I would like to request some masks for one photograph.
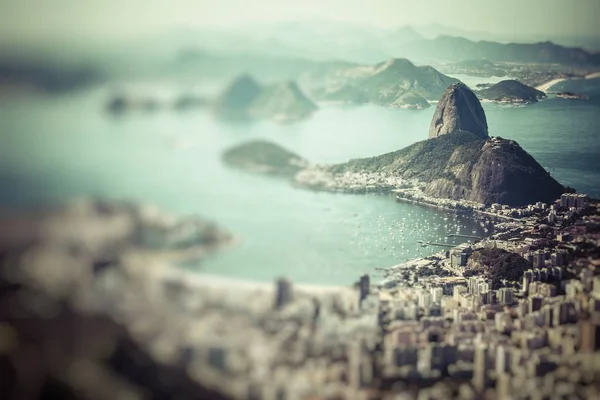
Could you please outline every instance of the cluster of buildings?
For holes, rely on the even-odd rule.
[[[389,305],[390,322],[385,328],[385,380],[389,382],[402,381],[404,391],[413,387],[405,382],[412,382],[420,388],[411,393],[417,398],[552,398],[557,395],[575,398],[597,398],[600,394],[600,270],[600,262],[595,260],[599,243],[600,217],[597,203],[591,204],[586,195],[564,194],[556,204],[549,206],[538,204],[529,207],[520,228],[498,233],[480,243],[460,245],[449,251],[441,262],[450,266],[453,273],[459,274],[473,252],[492,245],[519,254],[532,266],[523,272],[521,282],[504,282],[504,286],[494,291],[486,277],[474,276],[461,280],[453,279],[451,286],[441,284],[441,279],[422,279],[420,285],[396,289]],[[444,292],[438,302],[423,303],[420,298],[440,289]],[[496,211],[515,211],[497,206]],[[548,215],[554,215],[554,224],[548,221]]]
[[[393,188],[402,187],[406,184],[404,180],[392,174],[373,173],[363,172],[353,172],[347,171],[343,173],[332,173],[318,166],[303,169],[294,178],[295,183],[305,187],[335,192],[357,193],[378,192],[395,189]]]
[[[461,399],[600,398],[600,207],[597,202],[568,195],[565,207],[560,204],[527,207],[529,215],[509,221],[488,238],[400,266],[389,271],[385,282],[375,283],[365,273],[353,287],[321,287],[296,285],[285,279],[266,285],[179,281],[169,289],[169,295],[151,307],[162,308],[165,298],[174,303],[165,318],[171,329],[147,332],[146,326],[152,322],[141,319],[132,325],[149,342],[148,347],[156,359],[181,365],[191,379],[230,398],[249,399]],[[518,255],[527,265],[517,279],[492,282],[487,274],[466,274],[477,253],[485,249],[498,249]],[[550,214],[555,216],[554,222],[547,221]]]
[[[507,237],[500,232],[481,242],[459,245],[445,254],[431,257],[429,263],[414,263],[409,267],[411,279],[389,279],[385,285],[366,290],[365,277],[359,282],[359,304],[370,298],[370,310],[377,309],[381,340],[373,352],[361,350],[358,364],[347,363],[348,377],[354,377],[348,382],[353,389],[351,398],[390,397],[400,394],[405,398],[458,398],[471,399],[490,398],[503,399],[568,397],[577,398],[597,398],[600,394],[600,261],[595,261],[595,251],[600,243],[596,232],[600,232],[600,214],[597,203],[591,204],[587,196],[567,194],[555,204],[549,206],[538,204],[527,207],[527,215],[517,229],[512,226]],[[504,281],[502,287],[495,289],[485,276],[460,277],[461,272],[474,252],[492,245],[521,255],[530,266],[518,281]],[[431,269],[433,263],[452,274],[433,275],[429,273],[419,276],[419,268]],[[555,216],[554,224],[547,220],[549,215]],[[406,278],[408,271],[395,271]],[[573,229],[584,225],[587,229]]]

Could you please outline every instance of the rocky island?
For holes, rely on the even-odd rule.
[[[500,103],[517,104],[525,104],[534,103],[541,99],[546,97],[545,93],[532,87],[526,85],[516,80],[504,80],[478,92],[480,98]]]
[[[288,151],[280,146],[264,140],[255,140],[232,148],[226,151],[223,155],[223,161],[227,164],[234,167],[255,172],[288,176],[292,176],[307,166],[307,162],[298,155]]]
[[[430,66],[416,66],[407,59],[397,58],[373,65],[367,66],[345,66],[331,72],[325,76],[323,85],[312,93],[317,100],[356,103],[372,103],[385,106],[407,108],[425,108],[429,106],[426,100],[437,100],[447,86],[459,81],[442,74]]]
[[[216,101],[214,107],[218,114],[227,118],[247,118],[274,119],[280,121],[290,121],[305,118],[319,108],[301,91],[295,82],[290,81],[267,86],[263,86],[248,75],[242,75],[233,82],[219,97]]]

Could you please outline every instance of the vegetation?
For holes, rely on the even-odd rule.
[[[484,249],[476,250],[470,257],[465,272],[462,274],[466,277],[475,276],[482,276],[491,280],[493,289],[500,288],[502,280],[517,281],[521,279],[525,270],[529,269],[533,266],[526,260],[517,254],[501,249],[493,248],[495,249]]]
[[[485,141],[468,132],[460,132],[445,135],[432,139],[422,141],[400,150],[375,157],[352,160],[344,164],[332,166],[330,170],[335,173],[348,171],[357,172],[380,172],[397,173],[409,179],[415,178],[427,181],[444,177],[449,177],[453,181],[456,177],[445,170],[452,155],[457,149],[472,161],[476,163]]]

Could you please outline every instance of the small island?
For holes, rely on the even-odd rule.
[[[485,100],[491,101],[504,104],[530,104],[546,97],[545,93],[532,87],[526,85],[516,80],[504,80],[478,92],[479,97]]]
[[[171,100],[162,98],[162,99],[157,96],[150,95],[117,93],[113,95],[106,103],[105,108],[108,113],[115,115],[121,115],[130,112],[153,112],[162,109],[171,108],[178,111],[182,111],[202,108],[208,105],[208,101],[204,97],[190,93],[183,94]]]
[[[223,161],[227,164],[237,168],[254,172],[277,175],[292,176],[301,170],[307,167],[308,163],[299,156],[273,143],[263,140],[256,140],[236,146],[226,151],[223,155]]]
[[[122,94],[116,94],[106,103],[106,109],[110,114],[119,115],[131,111],[137,111],[152,112],[158,110],[161,106],[159,101],[151,97],[138,97]]]

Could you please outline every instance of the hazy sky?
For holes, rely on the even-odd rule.
[[[390,27],[408,24],[419,25],[438,23],[467,30],[506,34],[515,36],[535,34],[572,35],[600,35],[597,24],[600,19],[600,0],[0,0],[0,34],[5,38],[28,38],[75,35],[82,37],[128,37],[168,30],[172,27],[222,25],[233,25],[242,22],[289,20],[303,20],[315,17],[348,21],[384,27]]]

